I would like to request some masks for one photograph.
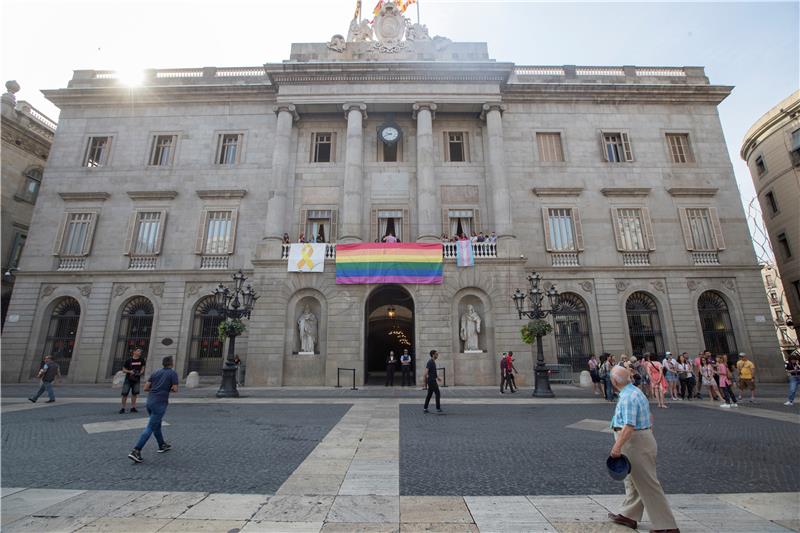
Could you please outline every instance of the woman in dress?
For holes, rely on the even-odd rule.
[[[645,365],[649,378],[650,388],[652,397],[657,401],[658,407],[663,408],[667,408],[664,397],[667,386],[665,378],[662,370],[662,366],[657,360],[653,361],[650,354],[645,355]]]
[[[721,355],[716,357],[717,363],[717,371],[719,378],[719,385],[726,403],[721,403],[721,407],[725,408],[738,407],[736,397],[731,388],[732,384],[727,363],[727,356]]]
[[[708,388],[709,400],[712,402],[717,401],[717,399],[722,400],[722,395],[717,387],[715,379],[716,370],[714,364],[709,360],[702,356],[701,361],[701,388],[706,387]]]

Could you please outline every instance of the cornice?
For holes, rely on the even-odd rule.
[[[602,188],[601,193],[607,197],[617,196],[624,197],[639,197],[648,196],[652,188],[623,187],[613,187],[611,188]]]
[[[142,87],[134,89],[116,86],[80,88],[71,88],[41,91],[45,97],[57,106],[104,103],[105,104],[163,104],[175,101],[194,103],[216,102],[222,97],[231,101],[254,101],[263,102],[266,95],[274,95],[278,89],[267,83],[239,85],[231,83],[227,85],[202,85],[158,86]]]
[[[93,192],[57,192],[64,202],[74,201],[104,201],[111,197],[110,193],[98,191]]]
[[[624,84],[597,84],[563,83],[552,83],[518,84],[505,84],[501,92],[504,102],[525,101],[569,102],[584,101],[596,103],[628,104],[635,103],[668,103],[679,104],[702,103],[718,105],[732,92],[733,86],[698,85]]]
[[[667,189],[667,192],[674,197],[711,197],[715,196],[719,189],[717,188],[689,187],[675,187]]]
[[[580,196],[583,190],[583,187],[538,187],[531,190],[537,196],[542,197],[565,196]]]
[[[127,191],[127,195],[133,200],[172,200],[178,195],[178,191],[160,190],[152,190],[148,191]]]
[[[212,190],[197,190],[196,193],[199,198],[204,199],[228,199],[243,198],[247,192],[245,189],[214,189]]]

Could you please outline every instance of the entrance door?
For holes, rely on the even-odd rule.
[[[399,358],[405,348],[412,357],[412,385],[416,382],[413,378],[415,374],[416,360],[414,341],[414,303],[409,293],[399,285],[383,285],[376,289],[367,300],[365,313],[366,321],[366,332],[364,362],[365,384],[382,385],[386,383],[386,360],[390,351],[394,351],[398,361],[394,382],[395,387],[402,384]]]

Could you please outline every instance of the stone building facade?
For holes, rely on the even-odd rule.
[[[788,296],[777,267],[772,264],[762,264],[762,276],[771,310],[771,319],[775,327],[781,354],[785,359],[799,348],[797,334],[788,304]]]
[[[2,122],[2,197],[1,208],[2,248],[1,252],[2,282],[2,322],[4,326],[14,284],[15,276],[26,241],[34,208],[39,192],[45,165],[57,124],[25,101],[17,101],[15,94],[20,90],[19,84],[14,80],[6,82],[6,91],[0,98]]]
[[[764,222],[774,253],[774,257],[785,293],[785,299],[792,318],[800,317],[800,206],[800,136],[800,91],[796,91],[765,114],[751,127],[744,138],[740,154],[748,165],[756,191]]]
[[[485,43],[456,43],[400,19],[389,1],[370,32],[356,22],[347,40],[339,34],[327,43],[294,44],[288,61],[256,67],[149,70],[141,87],[122,87],[110,72],[77,70],[66,88],[44,92],[63,111],[12,306],[21,319],[4,332],[3,381],[26,380],[41,352],[57,353],[69,366],[66,379],[79,382],[107,381],[131,346],[144,345],[151,357],[176,356],[178,370],[218,376],[223,345],[215,337],[219,315],[207,295],[240,268],[261,295],[236,349],[245,364],[248,386],[336,385],[338,368],[355,369],[358,384],[379,375],[388,349],[410,348],[422,367],[430,349],[437,348],[450,385],[490,385],[499,382],[498,352],[514,350],[522,383],[531,382],[533,362],[510,296],[534,268],[559,289],[566,309],[556,317],[556,334],[546,337],[547,360],[581,368],[590,352],[748,351],[767,377],[780,377],[775,334],[767,320],[769,311],[716,109],[732,88],[710,84],[700,67],[639,67],[519,66],[490,59]],[[445,243],[443,285],[336,285],[334,259],[337,242],[372,242],[390,232],[403,241],[438,242],[443,234],[496,231],[497,242],[474,243],[475,267],[456,267],[454,245]],[[283,235],[325,238],[328,258],[323,273],[288,273]],[[471,304],[482,319],[477,351],[465,352],[458,321]],[[317,317],[315,353],[301,353],[298,319],[306,307]],[[75,327],[58,330],[64,320]]]

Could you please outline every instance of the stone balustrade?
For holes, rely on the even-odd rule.
[[[497,257],[497,244],[492,242],[477,242],[472,243],[473,253],[476,260],[481,259],[489,259]],[[455,260],[457,256],[457,243],[453,242],[442,243],[443,247],[443,258],[447,260],[450,259]],[[326,245],[326,253],[325,258],[335,260],[336,254],[335,252],[336,246],[333,242]],[[289,252],[290,244],[282,244],[281,259],[287,260],[289,256]]]
[[[85,269],[86,259],[85,257],[60,257],[57,271],[81,271]]]
[[[696,266],[719,265],[719,256],[718,252],[714,251],[693,251],[691,253],[694,265]]]

